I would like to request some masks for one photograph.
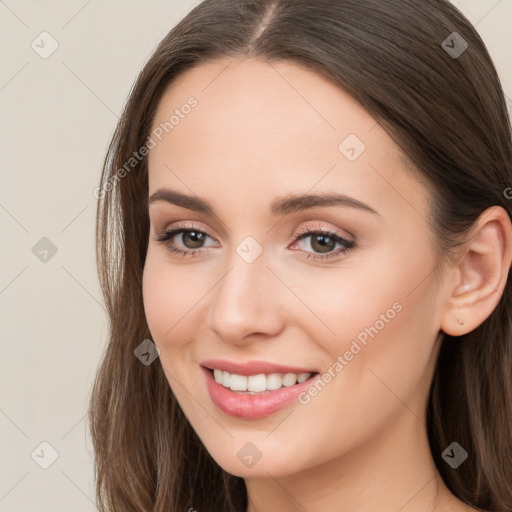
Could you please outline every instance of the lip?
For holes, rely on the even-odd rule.
[[[288,387],[284,386],[277,390],[266,391],[253,395],[245,393],[233,391],[216,382],[212,371],[208,367],[200,366],[205,376],[206,384],[211,400],[220,410],[229,415],[243,419],[257,419],[269,416],[285,408],[295,401],[298,395],[303,392],[319,378],[321,377],[319,373],[312,376],[304,382]]]
[[[294,373],[298,374],[303,373],[318,373],[318,370],[309,368],[303,368],[276,364],[264,361],[252,361],[241,363],[218,359],[208,359],[199,364],[210,369],[217,369],[244,376],[248,376],[261,374],[280,373]]]

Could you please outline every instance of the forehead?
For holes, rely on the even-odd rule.
[[[180,126],[173,126],[171,138],[177,139],[187,131],[187,125],[193,124],[194,131],[201,130],[217,147],[228,146],[232,151],[238,148],[222,136],[228,132],[232,138],[237,132],[245,141],[243,146],[248,147],[252,144],[266,144],[285,151],[285,144],[299,139],[308,140],[321,139],[336,150],[341,135],[349,133],[359,134],[361,138],[376,125],[375,120],[351,97],[319,74],[290,62],[267,62],[255,59],[235,60],[222,59],[201,64],[184,73],[167,89],[160,102],[153,124],[153,128],[168,121],[175,111],[180,111],[191,97],[197,99],[197,107],[190,113],[194,120],[181,119]],[[245,138],[248,134],[252,135],[251,139]]]
[[[183,190],[184,184],[195,193],[206,196],[213,185],[229,192],[236,189],[239,197],[252,198],[260,194],[302,192],[315,187],[322,191],[335,189],[350,192],[385,205],[405,201],[392,189],[391,182],[405,189],[419,210],[426,205],[423,188],[405,168],[400,150],[389,136],[368,112],[348,94],[319,74],[291,62],[268,62],[250,59],[243,60],[224,59],[203,63],[185,72],[167,89],[160,102],[152,126],[152,134],[160,127],[161,141],[154,137],[156,144],[149,154],[149,177],[150,193],[160,187],[169,186]]]

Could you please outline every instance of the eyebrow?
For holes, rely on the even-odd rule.
[[[365,203],[344,194],[331,192],[327,193],[289,195],[275,199],[271,204],[270,212],[274,215],[285,215],[291,213],[305,210],[316,207],[330,207],[335,206],[355,208],[361,210],[380,216],[377,211]],[[160,188],[149,197],[149,205],[158,201],[163,201],[198,212],[213,215],[215,214],[214,209],[211,204],[207,200],[166,188]]]

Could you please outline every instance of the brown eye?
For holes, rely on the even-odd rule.
[[[201,248],[205,238],[205,233],[198,231],[182,231],[182,242],[186,247],[190,249],[194,249]]]
[[[184,256],[194,256],[203,251],[205,247],[205,243],[208,238],[214,239],[209,234],[203,231],[199,230],[192,226],[188,227],[177,226],[176,228],[166,230],[153,237],[156,241],[165,245],[170,252]]]
[[[307,228],[296,234],[296,241],[294,245],[299,242],[310,238],[309,244],[305,244],[305,247],[301,248],[301,252],[304,253],[306,258],[323,259],[344,255],[356,247],[356,243],[341,236],[335,232],[324,230],[314,230]],[[337,245],[342,246],[338,249],[335,249]]]
[[[314,235],[311,235],[311,240],[310,244],[313,249],[318,252],[323,253],[332,251],[335,247],[337,242],[332,238],[323,234],[318,234]]]

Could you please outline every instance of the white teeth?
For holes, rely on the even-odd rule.
[[[266,378],[267,383],[266,384],[267,389],[270,390],[276,390],[282,387],[282,379],[280,374],[274,373],[273,374],[269,374]]]
[[[248,379],[247,391],[257,392],[261,392],[266,390],[266,377],[263,373],[255,376],[249,376]]]
[[[230,377],[230,384],[229,386],[232,391],[247,391],[248,377],[246,376],[239,375],[235,374],[231,374]]]
[[[302,373],[298,375],[298,383],[301,383],[307,380],[311,375],[310,373]]]
[[[289,387],[295,385],[297,381],[297,375],[293,373],[287,373],[282,380],[283,385],[287,387]]]
[[[218,369],[214,369],[214,377],[217,383],[222,384],[223,380],[223,371]]]
[[[233,391],[246,392],[252,394],[272,390],[280,389],[282,386],[289,387],[305,381],[311,377],[312,373],[303,373],[299,374],[291,373],[282,374],[278,373],[266,374],[261,374],[249,376],[244,376],[223,371],[215,368],[213,372],[216,382]]]

